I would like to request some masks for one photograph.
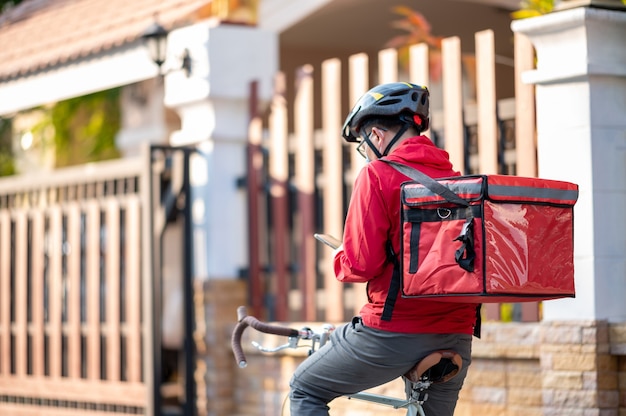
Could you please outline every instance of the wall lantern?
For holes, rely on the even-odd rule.
[[[141,36],[141,38],[148,50],[149,55],[152,60],[159,68],[159,75],[164,75],[171,71],[166,71],[163,74],[162,67],[167,57],[167,43],[168,31],[156,21],[147,28]],[[192,64],[192,60],[188,49],[185,49],[180,59],[181,60],[180,69],[185,71],[187,77],[191,76]]]
[[[148,50],[149,56],[158,67],[159,69],[159,73],[161,73],[161,68],[166,59],[167,47],[167,40],[168,32],[165,28],[155,21],[145,30],[141,37],[141,38]]]

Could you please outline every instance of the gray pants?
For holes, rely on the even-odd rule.
[[[461,334],[414,334],[392,333],[369,328],[363,325],[358,317],[351,322],[338,328],[332,333],[330,342],[306,359],[296,370],[291,380],[290,405],[291,414],[297,416],[321,416],[329,414],[328,402],[340,396],[348,395],[386,383],[403,375],[421,359],[433,351],[444,349],[453,349],[463,357],[463,370],[451,380],[445,383],[432,385],[428,391],[428,399],[423,406],[426,416],[452,416],[471,358],[471,335]]]

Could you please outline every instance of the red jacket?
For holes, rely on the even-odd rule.
[[[470,304],[403,298],[399,294],[390,321],[380,320],[391,281],[393,263],[388,261],[385,247],[388,241],[392,242],[395,253],[400,253],[400,184],[410,179],[382,161],[372,161],[363,167],[356,179],[344,228],[343,247],[337,250],[334,259],[334,269],[338,281],[352,283],[367,282],[368,303],[360,310],[364,325],[392,332],[413,333],[461,333],[472,334],[476,316],[476,304]],[[411,166],[432,177],[446,177],[460,175],[453,168],[446,151],[438,148],[425,136],[406,138],[385,158]]]

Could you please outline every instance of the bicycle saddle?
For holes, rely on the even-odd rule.
[[[447,381],[454,377],[462,368],[462,359],[459,354],[452,350],[440,350],[431,353],[422,359],[403,376],[410,381],[416,383],[420,381],[428,380],[432,383],[442,383]]]

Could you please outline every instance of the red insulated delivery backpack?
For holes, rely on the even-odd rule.
[[[578,197],[578,186],[569,182],[504,175],[474,175],[445,178],[436,180],[408,166],[384,159],[380,159],[412,179],[401,185],[401,252],[389,255],[396,265],[382,319],[389,320],[398,293],[408,298],[425,298],[450,302],[489,303],[538,301],[575,296],[573,254],[573,207]]]

